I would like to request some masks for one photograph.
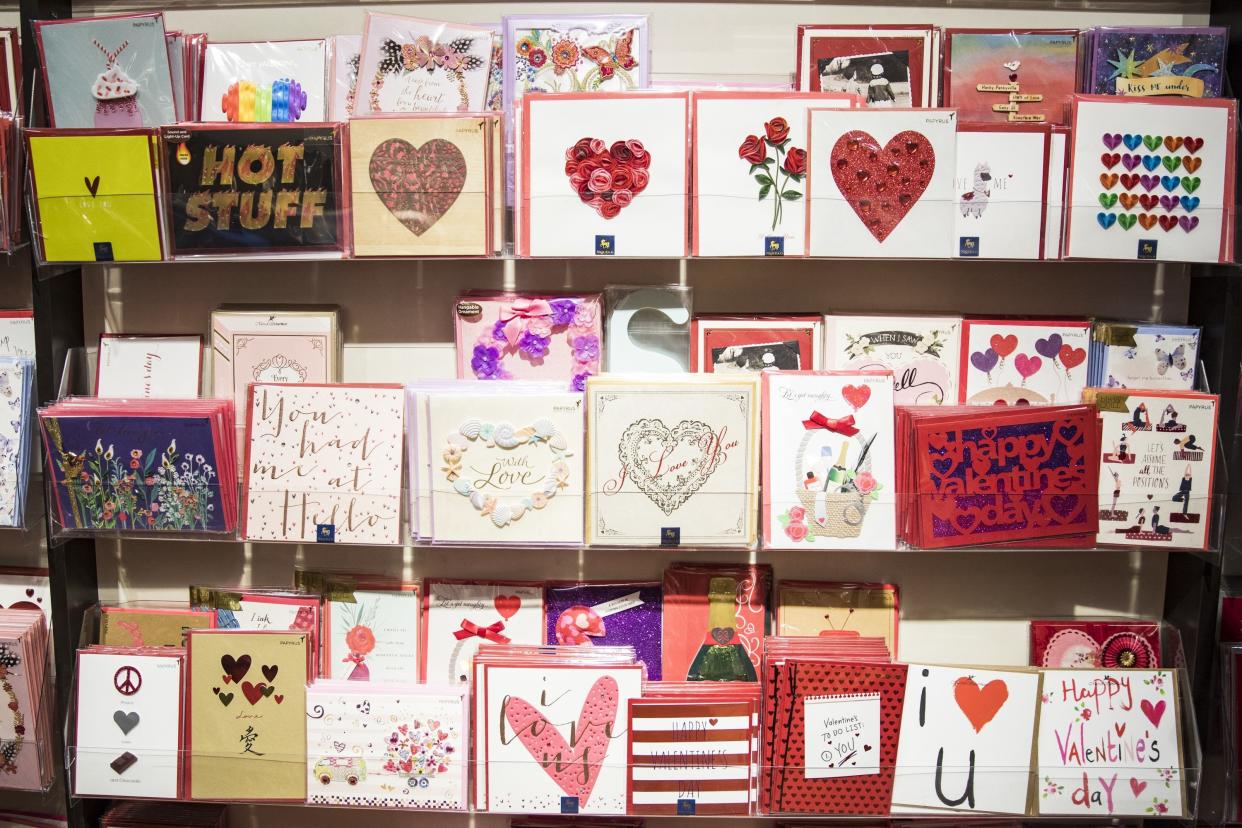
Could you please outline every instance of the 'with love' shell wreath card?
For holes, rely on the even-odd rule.
[[[891,372],[779,372],[763,372],[763,537],[765,547],[815,550],[819,548],[890,549],[895,548],[896,485],[894,467],[893,391]]]
[[[355,256],[487,256],[491,251],[491,210],[492,142],[496,135],[497,116],[460,115],[369,118],[356,119],[350,122],[350,171],[352,202],[353,251]]]
[[[807,166],[806,134],[808,109],[815,107],[858,108],[862,99],[850,94],[705,91],[693,94],[693,157],[694,161],[693,254],[697,256],[799,256],[805,255],[805,182]]]
[[[1232,261],[1233,231],[1236,101],[1221,99],[1142,99],[1079,95],[1073,101],[1074,127],[1071,139],[1065,250],[1068,258],[1216,262]]]
[[[595,376],[587,382],[588,462],[587,540],[592,544],[618,546],[752,546],[756,535],[758,466],[759,378],[707,376],[661,377],[653,376]]]
[[[1049,229],[1047,225],[1046,198],[1049,168],[1046,162],[1051,134],[1047,126],[1036,124],[963,124],[957,135],[955,184],[956,206],[954,217],[955,256],[963,258],[1018,259],[1045,259],[1045,239]]]
[[[455,321],[459,378],[483,380],[524,380],[569,383],[571,390],[583,391],[588,377],[599,373],[602,359],[602,302],[599,294],[521,294],[467,293],[455,304]]]
[[[360,116],[384,113],[431,112],[481,112],[487,110],[487,92],[492,56],[493,31],[488,27],[464,25],[367,11],[360,59],[358,89],[354,103],[354,114]]]
[[[1087,364],[1091,324],[1089,320],[1050,321],[1040,320],[1001,320],[967,319],[963,324],[960,402],[981,405],[1065,404],[1078,402],[1087,383]]]
[[[682,257],[687,249],[688,94],[634,92],[630,93],[576,93],[533,95],[523,101],[519,156],[519,253],[530,256],[593,256]]]
[[[850,257],[948,258],[952,253],[957,120],[954,109],[869,109],[864,111],[813,109],[810,114],[807,237],[808,251],[811,256]]]

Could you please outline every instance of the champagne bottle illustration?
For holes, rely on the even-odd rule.
[[[705,638],[688,670],[687,681],[758,681],[755,669],[744,646],[737,640],[736,619],[737,581],[728,577],[712,577],[709,582],[708,595],[708,620]]]
[[[847,439],[842,445],[837,457],[837,461],[829,471],[824,491],[835,492],[846,492],[850,490],[850,486],[846,464],[850,444]]]

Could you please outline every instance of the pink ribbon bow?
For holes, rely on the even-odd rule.
[[[523,299],[514,302],[510,309],[512,315],[503,319],[504,325],[504,334],[509,347],[517,347],[531,320],[543,317],[550,317],[552,312],[549,301],[540,299]]]
[[[475,636],[500,644],[510,644],[510,639],[500,633],[505,628],[503,621],[497,621],[486,627],[482,627],[464,618],[461,622],[461,629],[454,631],[453,635],[458,640],[464,640],[470,637]]]
[[[818,412],[813,412],[810,419],[803,421],[804,428],[808,430],[813,429],[825,429],[849,437],[858,434],[859,430],[854,427],[855,418],[851,415],[836,419],[828,418]]]

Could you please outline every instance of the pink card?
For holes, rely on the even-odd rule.
[[[455,316],[459,379],[503,380],[507,379],[567,381],[576,392],[584,390],[587,378],[599,372],[602,358],[601,297],[597,294],[571,295],[466,294],[456,303]]]

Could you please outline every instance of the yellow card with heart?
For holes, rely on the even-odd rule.
[[[134,129],[97,134],[74,130],[28,130],[28,146],[38,227],[34,230],[42,244],[44,260],[51,262],[90,261],[147,261],[163,259],[155,191],[156,169],[153,131]]]
[[[191,799],[246,801],[305,800],[306,790],[306,687],[308,680],[308,634],[290,631],[191,630],[187,637],[189,669],[187,680],[188,727],[185,746],[189,754],[188,788]]]
[[[491,163],[494,116],[441,116],[358,119],[350,122],[350,158],[354,252],[356,256],[486,256],[492,251],[490,197],[493,174],[499,175]]]

